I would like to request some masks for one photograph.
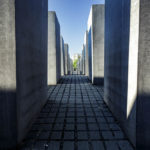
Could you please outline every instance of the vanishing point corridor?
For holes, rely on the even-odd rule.
[[[69,150],[134,150],[124,134],[119,125],[106,105],[103,100],[103,87],[97,86],[91,84],[87,77],[78,75],[71,75],[69,76],[64,76],[56,86],[50,86],[48,92],[49,95],[47,104],[45,105],[31,129],[23,143],[22,150]]]

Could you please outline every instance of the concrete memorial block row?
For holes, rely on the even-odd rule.
[[[25,136],[29,129],[35,117],[39,112],[46,101],[47,97],[47,44],[48,12],[48,1],[46,0],[0,0],[0,149],[4,149],[15,148],[18,143],[20,143]]]
[[[111,110],[120,122],[126,134],[130,140],[137,150],[149,150],[150,148],[150,109],[150,47],[150,32],[149,28],[150,24],[150,0],[144,0],[141,1],[137,0],[118,0],[114,1],[106,0],[105,3],[105,67],[105,82],[104,80],[105,88],[105,101],[108,105]]]
[[[48,0],[0,0],[0,103],[0,121],[1,119],[0,128],[0,149],[4,149],[15,148],[23,139],[30,128],[34,120],[47,100],[47,85],[56,84],[60,77],[63,73],[63,68],[61,64],[65,61],[64,56],[64,43],[62,38],[60,38],[60,28],[55,12],[48,12]]]
[[[48,85],[56,85],[60,79],[61,76],[65,75],[70,74],[70,61],[69,48],[68,44],[65,44],[63,38],[60,33],[60,26],[58,20],[58,19],[55,12],[54,11],[50,11],[48,17],[49,22],[48,27]]]
[[[104,83],[104,5],[102,4],[98,4],[100,5],[93,5],[91,9],[88,21],[88,31],[86,31],[85,36],[84,42],[85,48],[84,47],[85,59],[85,68],[83,73],[88,76],[89,76],[89,79],[93,82],[91,83],[96,84],[103,85]]]

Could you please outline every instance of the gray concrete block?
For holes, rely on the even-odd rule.
[[[68,44],[64,44],[65,56],[65,75],[69,74],[68,73],[68,54],[69,48]]]
[[[90,12],[88,23],[88,48],[89,54],[88,52],[89,58],[89,77],[93,84],[99,84],[103,85],[104,81],[104,5],[100,4],[101,5],[93,5]]]
[[[82,57],[82,53],[79,59],[79,74],[82,75],[83,73],[83,66]]]
[[[140,1],[140,11],[137,10],[137,13],[140,12],[139,17],[139,42],[137,46],[139,48],[138,53],[138,81],[137,86],[138,84],[137,91],[137,101],[136,105],[137,109],[136,108],[137,120],[137,150],[146,149],[146,150],[150,149],[150,142],[149,144],[150,138],[150,120],[148,119],[150,115],[150,100],[149,102],[150,96],[150,54],[149,56],[150,51],[149,46],[150,48],[150,32],[149,28],[150,24],[149,19],[150,21],[150,1],[148,0],[142,0],[144,1]],[[133,5],[135,5],[135,2],[133,2]]]
[[[71,69],[70,59],[69,48],[68,51],[68,57],[67,61],[68,71],[68,75],[70,75]]]
[[[83,44],[82,56],[81,60],[82,58],[81,62],[82,60],[82,74],[85,75],[85,45]]]
[[[62,77],[65,73],[65,58],[64,45],[64,41],[62,36],[61,38],[61,75]]]
[[[88,48],[88,31],[86,31],[84,39],[85,53],[85,75],[88,76],[89,76],[89,61]]]
[[[42,0],[44,1],[38,0],[1,0],[0,3],[0,98],[1,102],[0,109],[0,121],[1,119],[0,128],[0,149],[4,149],[13,148],[22,140],[28,131],[32,123],[46,101],[47,90],[47,20],[48,0]]]
[[[150,108],[149,96],[150,90],[149,85],[150,81],[149,77],[150,69],[149,55],[150,35],[149,28],[150,22],[148,21],[150,18],[150,2],[147,0],[142,1],[136,0],[121,0],[113,1],[106,0],[105,7],[105,58],[105,102],[107,103],[111,110],[120,122],[127,136],[130,140],[137,150],[146,149],[150,149],[149,140],[150,142],[150,123],[149,119],[147,119],[150,115],[149,106]]]
[[[73,72],[73,61],[70,57],[70,63],[69,61],[70,65],[70,73],[72,76]]]
[[[61,76],[61,56],[60,39],[60,26],[55,12],[51,11],[48,14],[48,85],[56,85],[59,80]]]

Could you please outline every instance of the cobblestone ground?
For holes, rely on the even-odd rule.
[[[131,146],[126,137],[119,126],[117,122],[105,104],[103,100],[103,87],[93,86],[89,81],[87,77],[83,76],[74,75],[72,76],[67,76],[62,78],[60,82],[57,86],[53,86],[49,88],[49,98],[47,104],[45,105],[38,118],[33,125],[31,130],[28,135],[24,141],[24,146],[20,149],[25,150],[31,149],[36,150],[133,150],[132,146]]]

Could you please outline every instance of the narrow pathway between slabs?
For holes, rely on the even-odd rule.
[[[33,125],[31,130],[28,135],[24,141],[24,145],[22,149],[25,150],[31,149],[38,150],[134,150],[130,144],[119,126],[109,110],[103,100],[103,87],[93,86],[89,81],[87,77],[83,76],[75,75],[63,77],[60,82],[57,86],[51,86],[49,89],[49,96],[47,104],[44,107],[35,123]]]

